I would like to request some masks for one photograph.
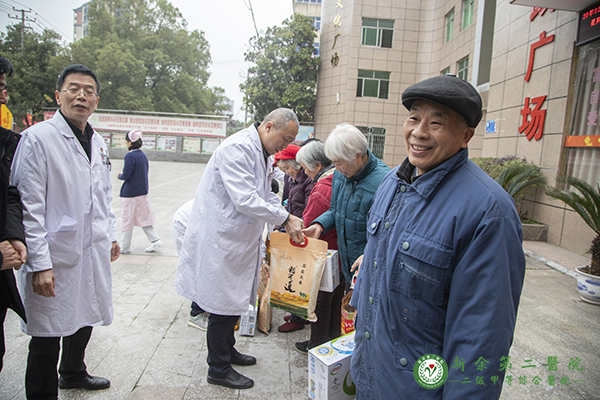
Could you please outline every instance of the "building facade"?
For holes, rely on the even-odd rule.
[[[595,57],[600,57],[600,43],[592,38],[585,44],[577,45],[578,22],[583,16],[582,6],[567,11],[544,8],[543,0],[523,0],[543,3],[535,6],[511,4],[510,0],[427,0],[416,2],[401,0],[325,0],[322,7],[321,54],[315,123],[315,136],[322,139],[339,123],[346,122],[355,125],[365,134],[374,153],[391,167],[399,165],[407,155],[401,129],[408,113],[401,103],[401,92],[412,84],[436,75],[452,73],[472,83],[483,97],[484,115],[469,146],[469,157],[493,157],[516,156],[540,166],[550,186],[563,176],[576,176],[594,185],[600,181],[600,135],[596,130],[598,94],[593,83]],[[575,212],[537,190],[534,196],[527,197],[521,212],[529,218],[548,225],[548,241],[582,254],[588,249],[594,234]],[[596,16],[593,10],[586,21],[595,25]]]
[[[74,14],[74,41],[81,39],[86,36],[87,36],[88,32],[88,16],[89,2],[87,2],[78,8],[73,10]]]
[[[293,8],[293,12],[302,15],[306,16],[312,19],[314,25],[317,31],[317,35],[314,42],[315,52],[315,56],[320,56],[320,34],[321,28],[322,6],[322,0],[292,0]]]

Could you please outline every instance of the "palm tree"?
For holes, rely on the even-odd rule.
[[[595,238],[592,241],[590,251],[592,258],[591,266],[588,272],[591,275],[600,276],[600,184],[596,189],[591,185],[584,181],[573,177],[566,178],[568,179],[559,182],[564,182],[578,190],[581,194],[570,191],[565,191],[555,188],[547,187],[546,194],[551,197],[562,201],[570,207],[581,216],[588,225],[596,234]]]

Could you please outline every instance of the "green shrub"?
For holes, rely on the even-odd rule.
[[[525,219],[526,213],[522,214],[521,210],[524,197],[529,194],[533,194],[533,192],[537,187],[546,187],[546,178],[541,172],[539,166],[527,162],[525,158],[521,159],[514,156],[509,156],[501,158],[475,158],[471,160],[501,185],[512,197],[516,207],[522,220]]]

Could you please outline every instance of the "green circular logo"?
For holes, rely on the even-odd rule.
[[[414,377],[417,383],[424,388],[429,389],[436,389],[443,385],[447,379],[448,375],[448,367],[445,361],[442,357],[432,354],[427,354],[420,357],[415,363],[413,370]]]

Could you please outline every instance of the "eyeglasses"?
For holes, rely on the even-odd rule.
[[[84,93],[83,94],[86,98],[91,99],[99,95],[91,89],[80,89],[75,87],[71,87],[71,88],[60,90],[61,92],[65,92],[69,94],[71,96],[77,96],[81,93]]]

